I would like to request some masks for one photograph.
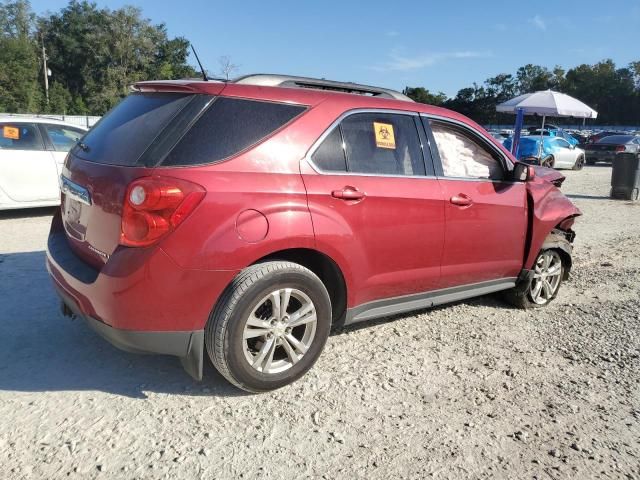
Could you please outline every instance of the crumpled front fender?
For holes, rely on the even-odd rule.
[[[552,183],[545,178],[536,177],[533,181],[527,182],[527,188],[530,205],[529,211],[531,217],[529,221],[530,230],[529,235],[529,246],[525,261],[524,268],[528,269],[532,268],[534,262],[547,237],[559,223],[568,218],[582,215],[581,211]]]

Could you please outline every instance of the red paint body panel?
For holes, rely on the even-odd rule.
[[[76,301],[83,313],[117,329],[140,331],[188,331],[202,329],[207,321],[212,305],[238,271],[217,271],[180,268],[159,246],[143,248],[118,248],[101,270],[95,282],[84,283],[65,270],[48,254],[47,265],[55,283]],[[56,213],[53,229],[61,229],[60,216]]]
[[[348,307],[383,298],[394,297],[437,289],[439,285],[440,265],[444,236],[444,210],[439,182],[434,178],[390,177],[382,180],[378,177],[354,175],[318,175],[306,163],[302,168],[318,248],[336,260],[347,274],[348,296]],[[362,200],[345,200],[332,197],[331,192],[347,186],[353,187],[366,194]]]
[[[306,248],[323,253],[337,264],[346,282],[348,308],[376,300],[517,275],[523,267],[530,267],[545,237],[563,218],[580,213],[554,186],[541,177],[527,184],[455,181],[451,179],[318,174],[304,159],[311,146],[340,115],[352,109],[369,108],[428,113],[457,120],[484,133],[483,129],[462,115],[436,107],[402,101],[316,90],[188,81],[176,82],[143,82],[137,86],[144,91],[176,91],[295,103],[307,106],[308,110],[291,123],[247,150],[218,164],[175,168],[143,168],[100,165],[69,157],[63,175],[90,191],[94,205],[81,211],[78,227],[85,239],[74,240],[66,229],[75,255],[99,272],[94,283],[83,283],[61,267],[48,252],[48,266],[56,285],[77,301],[84,313],[119,329],[149,331],[202,330],[220,295],[239,271],[266,256],[282,250]],[[186,220],[152,247],[134,248],[118,246],[122,208],[127,185],[137,178],[153,174],[195,182],[208,193]],[[362,200],[335,199],[330,192],[352,185],[366,195]],[[462,193],[474,202],[470,207],[452,205],[449,199]],[[532,232],[527,232],[527,191],[533,204]],[[526,234],[531,236],[531,249],[525,261]],[[51,234],[62,227],[60,217]],[[513,157],[495,142],[513,163]],[[68,220],[75,214],[64,213]]]
[[[546,238],[553,229],[563,220],[567,218],[582,215],[581,211],[555,186],[542,178],[536,178],[532,181],[527,183],[527,189],[531,198],[530,200],[533,204],[533,214],[531,232],[531,246],[524,264],[524,268],[531,269],[536,257]]]
[[[442,275],[441,288],[475,283],[484,281],[518,276],[522,267],[527,229],[527,201],[525,184],[521,183],[440,179],[446,201],[446,223],[445,246],[442,262]],[[473,202],[468,206],[453,205],[449,199],[458,195],[464,195]]]

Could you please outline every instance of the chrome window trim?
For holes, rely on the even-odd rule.
[[[315,152],[323,142],[343,120],[355,114],[368,113],[392,114],[416,117],[420,116],[419,112],[394,109],[366,108],[358,108],[343,112],[337,119],[333,121],[317,140],[311,146],[302,161],[306,161],[316,173],[323,175],[356,176],[361,177],[405,178],[428,179],[438,178],[434,175],[401,175],[387,174],[365,173],[322,170],[318,165],[313,162],[312,157]],[[423,155],[423,161],[426,161],[424,151],[425,147],[421,140],[420,135],[416,131]],[[344,151],[346,147],[343,140],[342,147]],[[427,168],[425,164],[425,173]]]
[[[476,129],[461,121],[447,117],[433,114],[420,113],[419,116],[430,120],[434,120],[453,124],[468,130],[481,138],[485,138],[485,136]],[[451,177],[443,175],[436,177],[444,179],[468,181],[475,181],[497,183],[519,184],[523,182],[502,179],[504,180],[496,180],[488,178],[470,177]],[[503,163],[502,167],[507,166],[513,166],[513,163],[498,149],[488,141],[484,142],[488,145],[489,149],[499,155]],[[506,173],[512,171],[512,169],[507,168]]]

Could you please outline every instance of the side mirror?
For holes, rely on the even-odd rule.
[[[535,177],[535,171],[533,166],[523,163],[519,162],[515,164],[513,172],[513,179],[516,181],[527,182],[533,180]]]

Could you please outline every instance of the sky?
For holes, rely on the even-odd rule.
[[[242,0],[229,1],[197,0],[166,1],[150,0],[116,0],[107,2],[99,0],[97,5],[114,9],[127,5],[138,6],[153,23],[165,23],[170,36],[184,36],[194,44],[205,67],[210,73],[218,73],[220,56],[229,56],[239,67],[238,74],[261,73],[278,73],[317,77],[375,85],[400,90],[406,86],[422,86],[432,91],[454,96],[458,90],[501,73],[515,73],[518,67],[530,63],[553,67],[558,64],[566,69],[611,57],[620,67],[640,58],[640,0],[614,0],[512,1],[382,1],[288,0],[264,1]],[[57,11],[68,4],[64,0],[31,0],[32,6],[38,14]]]

